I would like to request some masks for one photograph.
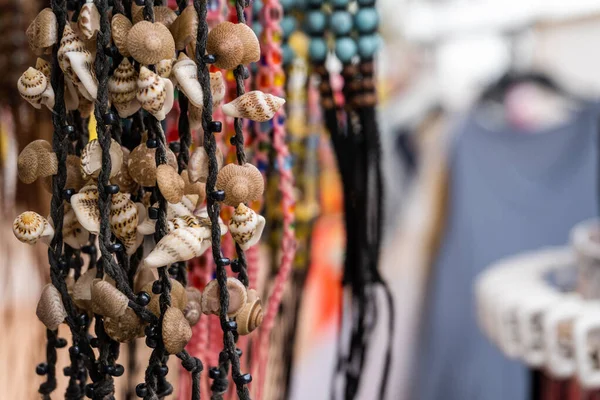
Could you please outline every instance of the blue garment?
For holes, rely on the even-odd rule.
[[[479,123],[474,111],[461,125],[451,149],[448,218],[442,244],[432,272],[423,324],[424,329],[417,357],[419,365],[413,399],[418,400],[527,400],[529,387],[527,368],[520,362],[509,360],[482,335],[476,323],[473,285],[475,277],[491,263],[507,256],[548,245],[562,245],[568,242],[569,231],[576,223],[596,215],[597,203],[597,163],[598,105],[587,104],[565,123],[542,132],[531,133],[517,132],[506,129],[492,130]]]

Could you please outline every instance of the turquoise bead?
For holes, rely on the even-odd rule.
[[[287,65],[291,64],[295,57],[295,52],[289,45],[285,44],[282,46],[283,60],[283,65]]]
[[[287,11],[291,9],[294,5],[294,0],[280,0],[280,3],[284,11]]]
[[[326,60],[328,50],[326,42],[323,38],[311,38],[309,45],[309,55],[311,60],[315,62],[322,62]]]
[[[330,22],[329,26],[336,36],[347,36],[351,32],[353,25],[352,15],[346,11],[334,11],[330,18]]]
[[[372,59],[377,51],[380,43],[380,39],[378,35],[374,34],[374,35],[363,36],[359,37],[358,42],[358,52],[359,56],[363,59]]]
[[[357,0],[357,2],[360,7],[373,6],[374,6],[375,2],[375,0]]]
[[[378,24],[379,20],[377,11],[373,8],[361,8],[356,14],[354,23],[356,28],[359,33],[367,33],[376,31]]]
[[[348,6],[349,2],[349,0],[330,0],[330,3],[333,8],[338,9],[346,8]]]
[[[348,37],[345,37],[336,39],[335,47],[335,51],[336,55],[341,62],[345,64],[345,63],[349,63],[352,59],[357,53],[357,46],[355,42],[352,38]]]
[[[284,39],[289,37],[296,28],[296,19],[293,17],[288,15],[284,17],[281,21],[280,25],[282,30],[283,37]]]
[[[260,12],[263,7],[263,3],[262,0],[255,0],[253,4],[252,8],[254,15],[256,15]]]
[[[252,24],[252,28],[257,37],[261,37],[260,36],[262,33],[263,27],[261,23],[259,21],[255,20]]]
[[[314,10],[309,12],[306,16],[306,22],[307,32],[310,34],[321,34],[325,31],[327,21],[325,14],[320,11]]]

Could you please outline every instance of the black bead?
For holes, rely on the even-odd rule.
[[[179,153],[181,148],[181,147],[179,142],[172,142],[168,144],[171,151],[175,153]]]
[[[63,191],[63,198],[68,202],[70,202],[71,197],[75,194],[75,190],[72,188],[68,188]]]
[[[119,252],[123,250],[123,245],[120,243],[114,243],[109,246],[109,251],[113,252]]]
[[[71,356],[76,356],[80,354],[80,350],[78,346],[72,346],[69,348],[69,352]]]
[[[42,376],[42,375],[46,375],[48,372],[48,365],[45,363],[41,363],[36,366],[36,374]]]
[[[117,185],[106,185],[104,188],[107,193],[113,195],[119,193],[120,189],[121,188]]]
[[[236,353],[238,357],[242,357],[243,353],[243,352],[240,348],[236,348],[235,350],[235,354]]]
[[[237,330],[237,323],[234,321],[227,321],[224,326],[223,329],[228,331],[233,332]]]
[[[228,258],[224,257],[217,259],[217,265],[222,267],[227,266],[231,264],[231,260]]]
[[[169,371],[168,366],[164,365],[162,366],[156,366],[155,369],[155,373],[158,375],[163,377],[167,375]]]
[[[80,314],[77,318],[78,324],[81,326],[85,326],[88,324],[89,320],[87,314]]]
[[[223,201],[225,198],[225,192],[222,190],[214,190],[216,191],[212,191],[209,195],[214,201]]]
[[[216,133],[223,131],[222,130],[222,123],[219,121],[211,121],[208,126],[208,128],[209,132]]]
[[[135,0],[136,5],[140,6],[144,6],[145,4],[145,0]]]
[[[151,337],[147,337],[145,341],[147,347],[155,349],[158,345],[158,341],[155,339]]]
[[[148,208],[148,218],[151,219],[155,220],[158,219],[159,209],[155,207],[152,207]]]
[[[135,391],[136,391],[136,395],[141,398],[145,397],[148,393],[148,391],[147,387],[145,383],[141,383],[137,385]]]
[[[151,337],[155,337],[158,331],[157,326],[153,325],[149,325],[145,328],[145,332],[146,336]]]
[[[216,58],[215,55],[211,54],[206,54],[208,55],[204,55],[203,58],[204,63],[209,64],[213,64],[216,62]]]
[[[62,270],[67,270],[69,269],[69,265],[68,264],[64,259],[60,259],[58,263],[59,268]]]
[[[148,139],[146,143],[147,148],[157,148],[158,146],[158,141],[155,139]]]
[[[72,372],[72,371],[71,367],[68,366],[63,368],[63,374],[66,376],[71,376]]]
[[[75,127],[72,125],[65,125],[63,129],[66,134],[71,135],[75,133]]]
[[[55,347],[58,348],[63,348],[67,346],[67,340],[63,338],[57,338],[55,343]]]
[[[243,79],[248,79],[250,77],[250,73],[249,69],[245,66],[242,66],[242,75]]]
[[[85,393],[86,397],[91,398],[93,398],[94,394],[94,388],[92,384],[87,384],[85,387]]]
[[[112,376],[114,372],[114,366],[112,365],[107,365],[105,366],[104,367],[104,373]]]
[[[123,365],[119,364],[116,364],[114,367],[114,372],[113,370],[112,376],[118,377],[123,375],[125,370],[124,369]]]
[[[231,270],[236,273],[239,273],[241,270],[241,265],[239,259],[233,259],[231,263]]]
[[[209,369],[209,377],[212,379],[217,379],[221,376],[221,372],[218,367],[214,367]]]
[[[99,346],[99,339],[97,338],[94,338],[90,339],[90,344],[92,348],[98,348]]]
[[[247,373],[248,374],[239,375],[235,377],[234,378],[235,383],[240,384],[250,384],[248,383],[252,382],[252,378],[251,374]]]
[[[117,125],[119,122],[119,120],[117,116],[112,112],[108,112],[103,116],[103,120],[106,125],[111,125],[109,126]]]
[[[84,254],[95,254],[97,250],[95,246],[93,245],[86,245],[82,247],[81,250]]]
[[[236,136],[232,136],[230,139],[230,144],[234,146],[235,146],[237,142],[237,138]]]
[[[175,265],[173,265],[168,269],[168,273],[173,276],[177,276],[179,272],[179,268]]]
[[[148,305],[151,299],[150,295],[146,292],[141,292],[137,294],[136,299],[136,303],[142,306],[144,306]]]
[[[162,293],[163,289],[163,286],[161,282],[157,280],[157,281],[154,282],[152,286],[152,291],[154,294],[158,294]]]

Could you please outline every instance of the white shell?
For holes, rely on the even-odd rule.
[[[265,226],[265,218],[260,215],[256,214],[253,210],[242,203],[240,203],[236,208],[229,225],[229,230],[234,241],[239,244],[242,250],[246,250],[257,243],[259,241]]]
[[[194,228],[184,227],[172,231],[159,241],[154,249],[144,260],[144,264],[150,268],[156,268],[169,265],[177,262],[186,261],[201,255],[210,247],[210,229],[204,228]]]
[[[96,99],[98,85],[93,68],[94,59],[89,50],[85,47],[85,43],[78,37],[68,23],[64,29],[63,35],[58,53],[59,65],[65,74],[75,85],[83,96],[92,101]]]
[[[206,219],[210,221],[208,214],[207,208],[205,207],[201,207],[203,208],[198,208],[194,211],[194,215],[200,219]],[[219,215],[219,220],[218,218],[220,229],[221,235],[225,235],[228,231],[228,227],[225,224],[220,216]]]
[[[118,113],[121,118],[126,118],[132,115],[140,109],[141,105],[136,98],[138,73],[137,72],[127,58],[124,58],[108,81],[108,88],[110,100],[117,110]]]
[[[80,224],[88,231],[94,234],[98,234],[100,229],[100,213],[98,207],[98,191],[97,186],[93,184],[90,184],[83,187],[78,194],[73,195],[70,202]]]
[[[89,239],[89,232],[87,232],[79,222],[74,211],[70,205],[66,203],[63,226],[63,239],[66,244],[75,249],[79,249],[88,243]]]
[[[47,77],[40,71],[31,67],[30,67],[20,77],[17,84],[20,95],[33,106],[38,109],[40,109],[42,104],[46,105],[49,109],[53,108],[55,103],[54,92]]]
[[[136,96],[142,107],[156,117],[160,121],[164,120],[171,109],[172,109],[174,100],[173,85],[171,81],[161,77],[142,65],[137,82],[138,90]]]
[[[208,156],[203,146],[198,146],[200,147],[195,148],[190,157],[188,165],[188,175],[191,183],[200,182],[206,182],[208,175]],[[223,163],[223,155],[219,147],[217,145],[216,154],[218,170],[222,169]]]
[[[228,116],[236,118],[244,118],[259,122],[265,122],[273,118],[276,113],[281,107],[285,103],[285,99],[256,90],[246,93],[230,102],[222,106],[222,111]]]
[[[83,179],[97,178],[100,172],[102,165],[102,150],[98,139],[90,140],[82,151],[81,158],[81,168]],[[114,177],[119,171],[123,163],[123,152],[120,145],[113,139],[111,139],[110,153],[111,159],[111,170],[110,177]]]
[[[156,65],[156,72],[160,77],[165,78],[170,78],[172,74],[173,64],[174,66],[175,59],[166,59],[159,61]]]
[[[184,195],[179,203],[167,203],[167,220],[171,221],[177,218],[184,218],[192,216],[198,200],[198,195]],[[152,235],[155,231],[156,220],[145,218],[138,226],[138,232],[144,235]],[[153,206],[157,207],[158,203]]]
[[[54,235],[54,230],[48,221],[40,215],[32,211],[26,211],[18,216],[13,223],[13,232],[16,238],[23,243],[34,244],[39,240],[47,244],[50,243]]]
[[[88,1],[82,6],[77,22],[80,31],[87,40],[91,39],[95,37],[100,28],[100,16],[99,12],[97,8],[93,2]]]
[[[110,221],[113,234],[122,242],[128,255],[133,254],[141,244],[143,239],[143,235],[138,235],[137,231],[138,219],[138,209],[135,203],[130,200],[130,195],[120,192],[112,196],[112,201],[110,213]]]
[[[190,103],[197,107],[203,107],[203,93],[197,74],[197,66],[194,61],[187,57],[185,53],[181,53],[177,62],[173,65],[172,73],[176,80],[178,87],[184,92]]]

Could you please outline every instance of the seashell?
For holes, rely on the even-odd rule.
[[[247,289],[247,303],[249,303],[253,302],[257,299],[259,298],[258,293],[255,289]]]
[[[170,78],[172,72],[173,66],[176,60],[173,58],[169,59],[165,59],[160,61],[156,64],[156,71],[159,76],[163,78]]]
[[[156,279],[152,269],[145,267],[141,267],[138,271],[134,279],[134,292],[137,293],[144,291],[145,286],[150,289],[149,294],[152,294],[151,288],[152,284]]]
[[[196,301],[189,301],[184,310],[183,309],[183,313],[190,326],[195,326],[199,321],[202,314],[201,309],[201,304]]]
[[[21,152],[18,157],[17,168],[18,166],[18,176],[21,181],[26,184],[33,183],[37,178],[55,175],[58,170],[58,161],[56,155],[52,150],[51,144],[44,140],[39,139],[29,143]]]
[[[237,31],[237,35],[241,40],[243,44],[244,50],[244,56],[242,59],[241,64],[246,65],[260,60],[260,44],[258,39],[255,33],[251,27],[243,23],[239,23],[235,25]]]
[[[177,13],[176,13],[168,7],[162,6],[153,6],[154,16],[155,22],[164,24],[168,29],[174,21],[175,21],[177,17]],[[139,22],[144,20],[143,11],[144,7],[139,6],[132,4],[132,16],[133,24],[137,24]]]
[[[23,243],[34,244],[39,240],[49,245],[54,235],[54,230],[49,222],[42,216],[32,211],[26,211],[18,216],[13,223],[13,232],[16,238]]]
[[[239,335],[248,335],[261,325],[263,318],[263,313],[261,300],[257,298],[251,302],[246,303],[243,308],[236,317],[237,327],[237,331]]]
[[[115,318],[104,317],[104,328],[109,337],[118,342],[124,343],[129,342],[144,336],[144,324],[131,308],[127,308],[122,316]]]
[[[70,202],[80,224],[89,232],[98,235],[100,228],[100,214],[98,206],[98,190],[96,184],[88,184],[81,189],[78,193],[72,196]]]
[[[188,302],[194,301],[197,302],[201,304],[202,292],[198,289],[197,288],[192,286],[188,286],[187,288],[186,286],[186,290]]]
[[[112,17],[111,24],[111,28],[112,38],[113,42],[121,54],[125,57],[130,57],[131,55],[127,47],[127,38],[128,34],[132,27],[132,23],[127,17],[122,14],[116,14]]]
[[[203,108],[200,108],[193,105],[189,105],[188,116],[190,125],[190,129],[195,130],[201,130],[201,132],[203,132],[202,127],[202,114]]]
[[[112,195],[112,200],[110,214],[110,219],[111,229],[116,238],[122,242],[128,255],[132,255],[142,243],[143,235],[138,235],[137,231],[138,219],[138,209],[133,201],[130,200],[130,194],[121,192]]]
[[[236,208],[234,213],[231,218],[229,225],[229,230],[234,241],[238,244],[242,250],[246,250],[257,243],[259,241],[265,226],[265,218],[254,212],[251,208],[247,207],[244,203],[240,203]]]
[[[180,202],[184,194],[184,189],[185,185],[184,181],[173,167],[167,164],[162,164],[157,167],[156,174],[158,188],[166,200],[170,203],[176,203]]]
[[[195,218],[193,214],[195,208],[199,197],[198,195],[184,195],[179,203],[167,203],[167,215],[169,231],[172,230],[177,229],[177,227],[192,227],[196,226],[195,224],[189,217]],[[146,219],[138,226],[138,232],[145,235],[153,234],[155,231],[156,220]],[[179,218],[176,224],[173,222]],[[154,206],[158,206],[158,202]],[[199,223],[198,226],[202,226]],[[192,220],[197,221],[196,219]]]
[[[36,17],[26,30],[26,35],[28,39],[29,45],[36,55],[40,55],[50,49],[58,40],[58,23],[55,15],[51,8],[44,8]]]
[[[77,21],[77,25],[80,31],[85,38],[89,40],[95,37],[100,28],[100,15],[98,10],[93,1],[87,0],[85,4],[81,8]]]
[[[208,156],[204,147],[201,146],[194,149],[190,158],[188,165],[188,169],[189,177],[191,182],[206,182],[208,175]],[[223,165],[223,156],[221,151],[218,145],[216,151],[217,164],[219,171]]]
[[[142,65],[137,82],[138,90],[136,96],[142,107],[151,113],[159,120],[164,120],[166,116],[173,106],[174,98],[174,91],[172,81],[161,77]]]
[[[168,232],[184,227],[197,228],[205,227],[210,229],[210,220],[206,219],[200,219],[193,215],[187,215],[189,216],[176,217],[172,219],[167,222]]]
[[[84,97],[91,101],[96,100],[98,84],[93,67],[94,59],[90,51],[86,48],[85,44],[72,29],[68,23],[64,29],[58,52],[58,60],[61,68],[65,74],[74,84]]]
[[[95,279],[92,285],[91,292],[93,307],[97,312],[99,314],[111,318],[117,318],[125,314],[125,312],[128,307],[129,300],[126,295],[121,292],[115,287],[108,282],[99,279]]]
[[[121,118],[126,118],[132,115],[140,109],[141,105],[136,99],[138,74],[134,67],[126,57],[122,61],[109,79],[108,84],[109,99],[116,108],[118,113]]]
[[[227,277],[227,288],[229,295],[229,306],[227,312],[227,316],[231,318],[235,317],[243,308],[247,301],[247,291],[245,286],[238,279],[231,277]],[[215,279],[207,284],[202,294],[202,298],[201,302],[202,308],[202,312],[207,315],[212,314],[219,315],[220,311],[220,290],[218,281]]]
[[[127,148],[122,146],[121,148],[123,155],[123,159],[121,167],[116,175],[111,179],[111,183],[115,184],[119,186],[122,192],[127,192],[132,193],[136,192],[139,187],[136,181],[135,182],[129,173],[128,166],[130,152]]]
[[[102,167],[102,150],[100,143],[97,139],[90,140],[81,152],[81,172],[84,179],[97,178]],[[111,139],[110,153],[111,161],[111,168],[110,177],[116,176],[123,163],[123,153],[120,145],[113,139]]]
[[[191,194],[198,195],[199,199],[198,203],[203,203],[205,199],[206,187],[205,183],[200,182],[192,183],[190,182],[188,173],[187,169],[181,172],[181,177],[184,183],[184,194]]]
[[[127,36],[127,47],[132,57],[141,64],[146,65],[153,65],[164,59],[169,59],[173,57],[175,53],[175,45],[174,40],[168,28],[164,25],[160,23],[154,23],[147,21],[140,21],[131,28]]]
[[[81,171],[81,162],[79,157],[75,155],[67,155],[66,166],[67,176],[65,184],[65,188],[69,189],[73,189],[77,192],[84,186],[85,182],[82,176]],[[44,189],[48,190],[48,193],[52,193],[52,176],[44,177],[42,181]]]
[[[184,310],[188,302],[187,292],[180,282],[172,278],[169,278],[171,283],[171,306],[179,309]],[[152,288],[154,281],[147,283],[140,291],[145,292],[151,295],[151,299],[147,306],[148,310],[157,316],[161,315],[160,314],[160,294],[155,294],[152,292]],[[150,271],[150,269],[146,268]]]
[[[165,311],[162,327],[162,336],[165,348],[166,351],[170,354],[176,354],[182,351],[190,340],[192,336],[192,330],[182,311],[177,308],[170,307]]]
[[[47,79],[49,79],[51,75],[51,67],[49,63],[45,60],[41,58],[38,57],[36,61],[35,69],[41,72],[45,75]]]
[[[175,46],[176,50],[183,50],[191,43],[196,41],[198,26],[198,18],[193,5],[188,5],[170,26],[170,30],[175,41]],[[195,54],[195,52],[189,54]]]
[[[256,90],[242,95],[230,102],[222,106],[223,112],[230,117],[239,118],[244,118],[259,122],[264,122],[272,119],[277,112],[285,102],[285,99]]]
[[[216,59],[215,66],[221,69],[233,69],[242,63],[245,54],[244,41],[239,36],[239,32],[234,23],[226,21],[219,24],[210,31],[207,38],[206,50],[208,54],[214,55]]]
[[[82,118],[89,118],[94,108],[94,103],[86,98],[80,93],[78,91],[79,99],[78,106],[77,108]]]
[[[143,187],[152,187],[156,186],[156,170],[157,170],[155,153],[157,149],[153,148],[147,148],[145,139],[141,141],[143,142],[135,148],[129,155],[128,170],[132,179]],[[174,153],[170,149],[166,149],[167,157],[167,164],[177,169],[177,161]]]
[[[236,207],[241,203],[248,203],[260,199],[264,190],[264,181],[262,175],[258,169],[251,164],[247,163],[243,165],[229,164],[223,167],[218,173],[216,186],[217,190],[225,190],[225,198],[224,203],[231,206]]]
[[[65,205],[65,212],[63,220],[63,240],[66,244],[75,249],[79,249],[88,243],[89,239],[89,233],[81,225],[77,219],[76,215],[69,203]]]
[[[198,79],[196,63],[189,58],[182,52],[179,56],[177,62],[173,65],[173,69],[172,73],[176,79],[178,87],[182,90],[191,103],[195,106],[200,108],[203,107],[203,92]]]
[[[70,111],[78,109],[79,105],[79,100],[80,94],[76,88],[74,84],[69,78],[65,76],[65,104],[66,108]]]
[[[56,331],[59,325],[63,323],[67,315],[60,293],[56,287],[52,284],[47,284],[43,289],[35,311],[38,318],[49,330]]]
[[[213,103],[213,107],[217,107],[224,99],[226,91],[225,83],[221,71],[210,72],[210,84],[212,96]]]
[[[209,227],[211,226],[210,219],[208,215],[207,208],[203,207],[198,209],[194,210],[194,216],[195,216],[199,219],[200,223],[200,224],[204,224]],[[224,223],[220,216],[219,218],[219,223],[221,235],[225,235],[228,231],[228,227]],[[202,222],[206,220],[206,223]]]
[[[144,264],[151,268],[156,268],[169,265],[177,262],[186,261],[201,255],[210,247],[210,230],[204,227],[198,228],[183,227],[170,232],[159,241],[153,250],[144,260]]]
[[[22,74],[18,81],[17,85],[20,95],[35,108],[40,109],[42,104],[46,105],[50,109],[54,108],[55,99],[55,95],[49,81],[41,71],[30,67]]]
[[[74,302],[78,307],[82,309],[91,311],[92,307],[92,286],[96,277],[98,271],[94,268],[88,269],[85,273],[80,276],[78,280],[74,284],[72,290],[72,298]]]

